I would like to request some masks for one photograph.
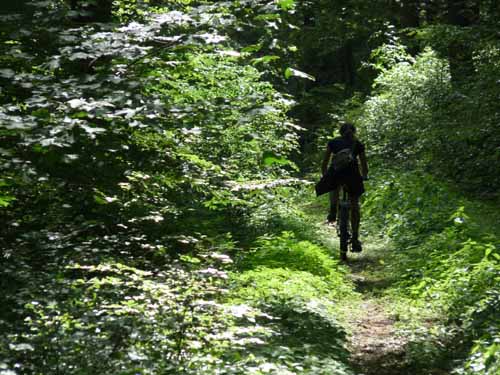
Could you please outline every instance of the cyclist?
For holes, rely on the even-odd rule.
[[[331,174],[330,182],[330,211],[327,217],[328,223],[334,223],[336,220],[339,195],[339,187],[343,185],[347,190],[349,198],[351,210],[350,215],[351,219],[352,237],[352,250],[356,252],[362,251],[362,246],[359,240],[360,212],[359,198],[364,192],[364,187],[363,180],[366,180],[368,176],[368,167],[365,152],[365,146],[355,137],[356,131],[355,125],[347,122],[342,124],[339,130],[340,136],[329,141],[326,150],[322,164],[322,175]],[[331,157],[335,158],[336,154],[345,149],[350,149],[353,159],[344,169],[334,171],[332,165],[328,168]],[[361,165],[361,174],[359,169],[358,159]]]

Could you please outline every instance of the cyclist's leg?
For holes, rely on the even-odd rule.
[[[359,240],[360,214],[359,195],[350,195],[351,217],[352,238],[351,240],[352,252],[362,252],[362,245]]]
[[[352,174],[348,180],[348,188],[351,212],[350,211],[351,217],[352,239],[352,247],[353,251],[361,251],[361,245],[359,241],[360,213],[360,197],[364,192],[364,186],[362,178],[360,174],[356,170],[356,172]]]
[[[339,197],[339,187],[338,187],[334,190],[330,191],[329,195],[330,201],[330,210],[327,219],[328,222],[332,223],[336,221],[337,216],[337,212]]]
[[[350,205],[350,216],[351,220],[352,236],[353,239],[358,239],[359,235],[360,219],[360,212],[359,197],[360,196],[351,194],[349,195]]]

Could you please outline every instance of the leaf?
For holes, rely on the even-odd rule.
[[[82,124],[81,127],[87,133],[91,135],[102,133],[107,131],[106,130],[105,128],[95,127],[88,126],[84,124]]]
[[[219,34],[215,34],[203,33],[205,34],[201,34],[195,35],[192,37],[202,39],[207,44],[215,44],[220,43],[224,41],[226,41],[227,38],[225,36],[217,35]]]
[[[269,166],[276,164],[281,165],[288,165],[292,164],[292,162],[284,157],[275,155],[274,153],[270,152],[265,152],[263,155],[263,159],[264,165]]]
[[[12,196],[10,196],[0,195],[0,207],[5,207],[9,206],[12,201],[16,200],[16,198]]]
[[[313,81],[317,80],[315,78],[315,77],[306,73],[289,67],[289,68],[286,69],[284,74],[286,79],[288,79],[293,76],[301,78],[304,78]]]
[[[15,72],[11,69],[0,69],[0,77],[4,78],[9,79],[13,78],[15,76]]]
[[[110,202],[108,202],[102,197],[98,195],[94,195],[93,197],[95,202],[100,205],[106,205]]]
[[[128,357],[133,361],[143,361],[147,359],[148,357],[143,354],[141,354],[135,351],[136,350],[132,350],[128,352]]]
[[[273,61],[280,59],[280,57],[278,56],[272,55],[268,55],[259,58],[253,59],[251,61],[252,65],[256,65],[262,63],[262,64],[266,64]]]
[[[40,109],[33,111],[32,114],[34,116],[41,119],[46,119],[50,117],[50,112],[45,108],[40,108]]]
[[[82,111],[72,114],[72,118],[76,119],[80,119],[88,117],[89,115],[88,113],[84,111]]]
[[[244,47],[241,51],[244,52],[250,52],[248,53],[256,52],[260,51],[262,49],[262,45],[260,42],[259,44],[255,44]]]
[[[493,252],[494,248],[492,246],[488,246],[485,251],[485,256],[483,257],[488,258],[491,253]]]
[[[29,121],[20,117],[16,116],[8,118],[7,117],[8,122],[1,124],[5,129],[12,130],[24,130],[32,128],[36,126],[36,123],[32,121]]]
[[[75,109],[80,107],[86,104],[86,102],[84,100],[80,99],[74,99],[70,100],[66,103],[73,109]]]
[[[70,61],[79,60],[85,60],[89,58],[92,58],[93,56],[83,52],[75,52],[77,53],[73,53],[69,58]]]
[[[264,106],[250,110],[247,114],[250,116],[262,116],[266,115],[270,113],[276,113],[278,110],[274,107],[270,105],[264,105]]]
[[[9,344],[9,348],[14,351],[34,351],[33,345],[25,343],[21,343],[19,344]]]
[[[268,13],[270,14],[263,14],[255,17],[254,20],[258,21],[260,20],[264,21],[273,20],[277,20],[281,19],[281,16],[278,14],[272,13]]]
[[[49,70],[53,70],[57,69],[61,67],[61,62],[59,56],[56,56],[45,65]]]
[[[195,264],[200,264],[201,262],[201,260],[199,258],[187,255],[181,255],[180,258],[183,262]]]
[[[281,8],[282,9],[286,11],[294,8],[295,4],[295,0],[278,0],[277,3]]]

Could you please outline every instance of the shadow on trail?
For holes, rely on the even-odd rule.
[[[351,270],[350,276],[356,287],[357,292],[364,294],[380,295],[396,281],[395,277],[388,274],[384,260],[384,254],[375,254],[370,251],[369,252],[356,254],[350,253],[348,255],[348,260],[346,264]]]
[[[417,368],[407,363],[405,357],[405,352],[404,351],[385,353],[379,356],[375,355],[369,360],[365,360],[357,365],[353,363],[357,375],[435,375],[449,375],[450,373],[448,369],[444,369],[436,368],[432,369],[424,368]]]
[[[364,277],[359,277],[353,276],[351,277],[355,284],[355,290],[358,292],[363,294],[368,293],[375,295],[379,295],[393,283],[393,279],[380,279]]]
[[[400,333],[396,327],[398,316],[392,309],[386,293],[398,280],[398,276],[391,261],[391,249],[384,243],[371,243],[367,241],[363,253],[348,253],[348,259],[345,265],[350,269],[349,276],[354,283],[357,291],[363,296],[356,308],[357,313],[353,313],[350,319],[351,333],[349,341],[349,347],[351,354],[351,365],[357,375],[444,375],[449,374],[449,370],[445,369],[438,363],[416,363],[412,351],[426,350],[426,342],[412,342],[411,338]]]

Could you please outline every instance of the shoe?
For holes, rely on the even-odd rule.
[[[347,253],[343,252],[341,252],[340,255],[340,260],[343,261],[347,261]]]
[[[354,239],[353,237],[352,242],[352,252],[362,252],[362,244],[358,239]]]

